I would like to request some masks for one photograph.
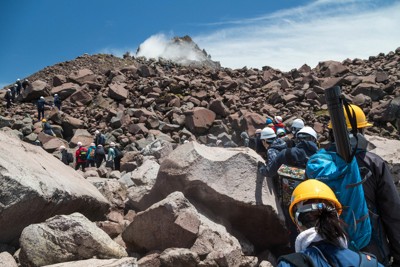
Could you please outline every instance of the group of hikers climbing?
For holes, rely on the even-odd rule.
[[[278,266],[400,266],[400,198],[387,165],[381,157],[367,150],[367,141],[363,134],[366,127],[371,126],[361,108],[350,103],[342,106],[346,123],[350,155],[348,161],[344,160],[337,151],[333,124],[329,122],[330,148],[319,149],[317,132],[311,127],[307,126],[302,119],[295,119],[288,128],[283,124],[280,115],[266,121],[266,127],[256,131],[252,146],[266,161],[259,164],[259,173],[272,180],[277,190],[286,220],[291,247],[296,253],[281,257]],[[290,139],[286,132],[290,132],[294,136]],[[286,133],[279,136],[279,132]]]
[[[82,169],[84,172],[86,167],[94,167],[98,168],[102,165],[103,161],[107,162],[105,166],[115,170],[120,170],[120,161],[123,156],[123,152],[118,148],[114,142],[110,142],[107,152],[105,146],[106,140],[104,134],[100,133],[100,131],[96,130],[93,142],[92,142],[88,148],[87,148],[80,142],[77,143],[77,149],[75,152],[75,170]],[[58,147],[61,154],[61,160],[64,164],[68,165],[74,161],[72,153],[68,152],[65,146]]]
[[[18,96],[22,94],[22,92],[26,90],[30,84],[28,80],[26,78],[22,83],[19,77],[16,81],[16,83],[9,88],[8,88],[4,97],[6,101],[6,108],[9,109],[15,102],[16,104],[16,98],[18,98]]]
[[[254,137],[250,138],[245,131],[240,135],[245,146],[251,147],[264,158],[265,162],[261,162],[258,167],[258,172],[272,180],[278,194],[286,220],[291,248],[295,253],[280,257],[278,266],[400,266],[400,198],[387,164],[381,157],[367,150],[367,142],[364,133],[365,128],[371,126],[361,108],[355,105],[345,103],[342,107],[347,136],[349,143],[350,158],[344,160],[340,152],[341,144],[333,122],[337,119],[331,116],[331,122],[328,126],[329,130],[330,146],[324,150],[319,148],[317,132],[300,117],[292,121],[290,127],[286,126],[279,115],[266,119],[264,129],[256,129]],[[100,167],[105,160],[106,166],[120,171],[120,162],[123,155],[114,142],[109,142],[107,151],[105,135],[96,130],[93,142],[87,148],[80,142],[76,143],[78,147],[75,153],[75,169],[85,171],[86,167]],[[37,102],[38,118],[45,133],[55,135],[44,115],[45,105],[52,106],[41,96]],[[74,162],[74,157],[64,146],[60,146],[61,161],[67,165]],[[7,108],[16,100],[10,88],[6,94]],[[217,139],[214,146],[235,147],[234,143],[223,143]],[[61,111],[61,100],[55,93],[53,104]],[[17,83],[15,87],[15,94],[20,94],[24,86]]]

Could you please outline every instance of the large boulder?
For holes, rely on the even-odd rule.
[[[59,95],[62,100],[65,99],[71,95],[75,92],[80,89],[80,86],[78,84],[72,83],[64,83],[64,84],[52,88],[51,93],[52,95],[57,94]]]
[[[133,267],[137,266],[137,262],[136,258],[130,257],[124,257],[120,259],[90,259],[78,261],[72,261],[63,263],[59,263],[50,265],[46,265],[46,267],[101,267]]]
[[[85,129],[76,129],[74,133],[74,135],[71,139],[69,145],[70,143],[70,147],[74,147],[78,145],[76,144],[79,142],[81,142],[83,147],[89,147],[92,142],[94,141],[94,137]]]
[[[160,257],[163,266],[196,266],[202,258],[207,264],[203,266],[239,266],[244,259],[243,253],[251,254],[254,253],[254,248],[248,241],[242,238],[241,242],[230,234],[225,227],[214,222],[199,212],[184,196],[181,192],[174,192],[161,201],[153,205],[145,211],[136,214],[132,222],[123,233],[122,236],[128,247],[134,251],[149,251],[164,250]],[[221,262],[225,262],[225,264],[217,264]],[[181,248],[176,250],[171,248]]]
[[[80,213],[74,213],[70,215],[58,215],[45,221],[44,223],[30,225],[24,229],[21,235],[20,240],[21,249],[20,254],[20,261],[23,266],[40,266],[63,262],[73,261],[85,259],[89,259],[95,256],[101,259],[120,258],[128,256],[125,249],[112,240],[108,235]]]
[[[69,80],[79,84],[82,85],[86,83],[95,82],[97,77],[91,70],[87,69],[80,69],[80,70],[72,72],[68,78]]]
[[[392,140],[377,136],[373,136],[365,135],[366,139],[368,140],[369,144],[368,150],[378,155],[386,161],[393,177],[394,181],[398,183],[400,180],[400,140]]]
[[[18,267],[18,266],[15,260],[11,254],[7,252],[1,252],[0,255],[0,266],[11,267]]]
[[[141,166],[129,174],[129,179],[133,184],[133,186],[129,187],[128,192],[128,198],[127,205],[136,209],[140,209],[137,204],[141,201],[142,197],[149,193],[154,184],[155,183],[160,166],[156,161],[150,159],[146,159]]]
[[[124,100],[128,98],[128,95],[129,91],[123,87],[127,86],[126,85],[125,83],[115,83],[110,85],[109,86],[109,94],[110,98],[111,98],[118,101],[119,100]]]
[[[192,132],[200,134],[205,133],[210,127],[213,123],[216,117],[216,114],[212,111],[208,109],[200,107],[196,107],[191,111],[188,112],[185,123],[187,128]]]
[[[217,216],[224,219],[231,224],[233,228],[238,229],[248,239],[259,248],[264,249],[286,244],[288,240],[284,226],[284,218],[273,188],[272,181],[258,174],[257,168],[258,162],[263,160],[256,152],[247,148],[240,148],[228,149],[201,145],[195,142],[189,142],[178,147],[162,162],[156,182],[149,194],[144,197],[138,205],[142,210],[165,197],[172,192],[181,191],[192,203],[201,203]],[[276,233],[283,233],[277,237]]]
[[[40,80],[35,80],[37,81],[32,82],[31,86],[29,86],[25,91],[24,89],[22,93],[23,99],[26,101],[37,100],[41,97],[39,96],[49,96],[50,94],[50,89],[49,85],[45,82]]]
[[[41,222],[55,215],[79,212],[93,220],[98,220],[103,218],[109,206],[108,202],[93,185],[88,182],[79,174],[50,154],[46,152],[40,147],[25,143],[11,137],[6,133],[0,131],[0,142],[2,146],[2,153],[0,153],[0,197],[1,201],[0,216],[0,243],[7,243],[17,240],[24,227],[31,224]],[[10,155],[13,156],[10,162]]]
[[[74,134],[74,130],[81,128],[84,128],[84,122],[81,120],[68,115],[64,115],[62,119],[62,125],[64,132],[64,136],[67,137],[72,137]]]
[[[171,247],[176,247],[187,248],[191,247],[196,239],[199,230],[200,222],[199,216],[195,209],[183,195],[182,193],[177,192],[172,194],[164,200],[154,204],[150,208],[143,212],[139,212],[134,218],[132,222],[125,230],[122,235],[124,241],[129,249],[140,252],[146,252],[154,250],[164,250]]]

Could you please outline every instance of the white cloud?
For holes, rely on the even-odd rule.
[[[154,59],[162,58],[183,64],[189,63],[192,61],[201,61],[206,60],[206,56],[200,51],[196,48],[194,42],[175,42],[170,38],[163,34],[158,34],[150,37],[146,40],[140,45],[139,50],[137,54],[138,57],[143,56],[147,58],[156,58]]]
[[[240,68],[244,66],[261,68],[263,66],[269,66],[286,71],[297,68],[306,63],[312,67],[316,66],[319,61],[330,60],[336,60],[341,61],[347,58],[367,58],[372,55],[376,55],[381,52],[386,53],[395,49],[400,45],[400,36],[399,32],[400,22],[400,3],[389,4],[375,1],[347,0],[317,0],[305,6],[283,10],[260,17],[243,20],[220,23],[220,28],[224,23],[225,27],[211,33],[196,36],[192,36],[194,41],[211,55],[213,60],[220,61],[223,67]]]

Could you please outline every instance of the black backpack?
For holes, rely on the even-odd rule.
[[[114,148],[115,158],[119,159],[123,157],[123,152],[118,149],[119,148],[114,147],[113,150]]]
[[[82,150],[84,149],[80,150],[79,156],[81,160],[86,161],[87,159],[87,150]]]
[[[68,163],[72,163],[74,161],[73,156],[73,154],[68,152],[67,155],[67,161]]]

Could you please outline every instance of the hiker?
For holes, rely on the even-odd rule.
[[[16,82],[16,96],[19,96],[21,93],[22,84],[19,78],[18,78]]]
[[[6,104],[6,108],[9,109],[11,106],[12,98],[11,89],[7,89],[7,91],[5,95]]]
[[[243,146],[245,147],[249,147],[250,138],[246,131],[243,131],[240,135],[241,138],[243,142]]]
[[[11,99],[14,104],[15,102],[16,90],[17,86],[15,83],[11,88]]]
[[[298,118],[296,119],[292,122],[290,130],[293,135],[296,136],[297,132],[301,130],[305,125],[303,120]]]
[[[96,148],[95,143],[91,143],[88,149],[87,156],[86,167],[95,167],[95,158]]]
[[[362,178],[366,180],[362,184],[363,189],[369,212],[372,229],[372,235],[370,244],[360,250],[374,254],[382,264],[389,265],[390,258],[393,257],[393,262],[391,266],[400,266],[400,198],[395,186],[393,178],[387,165],[381,157],[371,152],[366,151],[368,143],[363,134],[366,127],[373,126],[366,119],[365,115],[361,108],[351,104],[350,107],[354,111],[357,123],[357,138],[350,133],[350,142],[353,147],[357,144],[357,150],[355,155]],[[352,129],[346,110],[344,112],[347,128]],[[334,140],[332,130],[330,130],[330,138],[334,147]],[[327,127],[332,128],[331,123]]]
[[[101,134],[99,130],[96,130],[95,133],[94,142],[96,146],[97,147],[100,143],[104,148],[105,143],[106,139],[105,141],[105,137],[102,133]]]
[[[81,167],[82,167],[82,171],[85,171],[86,164],[87,158],[87,149],[84,147],[83,147],[81,142],[78,142],[77,145],[78,145],[78,149],[76,151],[75,155],[76,161],[75,170],[77,170]]]
[[[280,151],[271,164],[269,168],[266,169],[267,173],[267,176],[272,177],[276,175],[279,168],[282,164],[290,166],[305,168],[307,162],[309,157],[317,152],[318,148],[317,143],[317,134],[313,128],[306,126],[296,133],[296,138],[298,142],[295,147],[291,148],[287,148]]]
[[[274,116],[273,125],[271,128],[272,128],[276,133],[278,129],[281,128],[285,129],[285,125],[283,124],[283,120],[281,116]]]
[[[24,91],[28,88],[30,84],[29,83],[28,79],[25,79],[22,83],[22,87]]]
[[[44,115],[45,105],[49,105],[45,100],[43,96],[41,96],[37,102],[38,118],[39,122],[41,119],[42,118],[44,118]]]
[[[98,168],[100,167],[102,162],[103,162],[104,159],[105,161],[105,151],[103,145],[99,144],[96,148],[94,158],[95,156],[95,161],[97,169]]]
[[[42,120],[42,129],[45,134],[53,136],[56,136],[53,130],[52,131],[52,126],[47,121],[44,117]]]
[[[290,129],[291,134],[292,132],[293,137],[288,140],[287,143],[288,147],[292,147],[296,146],[296,135],[298,131],[302,129],[305,125],[303,120],[298,118],[292,122]]]
[[[54,98],[53,102],[56,107],[57,107],[60,112],[61,109],[61,100],[59,96],[57,95],[59,94],[54,94]]]
[[[72,154],[67,151],[65,147],[66,146],[61,145],[59,148],[59,150],[61,154],[61,161],[66,165],[70,165],[68,164],[73,162],[73,158]]]
[[[339,217],[342,211],[342,206],[331,189],[324,183],[314,179],[309,179],[299,184],[293,192],[289,209],[289,213],[292,220],[296,225],[300,233],[296,238],[295,247],[296,253],[283,256],[278,259],[278,267],[295,266],[381,266],[373,255],[355,252],[348,249],[346,235],[342,227]],[[363,265],[369,263],[371,265]]]
[[[111,162],[112,160],[114,167],[113,165],[113,169],[118,170],[120,170],[120,162],[122,157],[122,153],[116,146],[114,142],[111,142],[110,144],[110,148],[108,149],[107,162]]]
[[[287,147],[285,141],[279,138],[278,139],[275,132],[272,128],[268,127],[265,127],[262,131],[260,137],[260,139],[263,145],[267,151],[265,157],[266,163],[266,167],[269,169],[276,156],[277,156],[279,152]]]

